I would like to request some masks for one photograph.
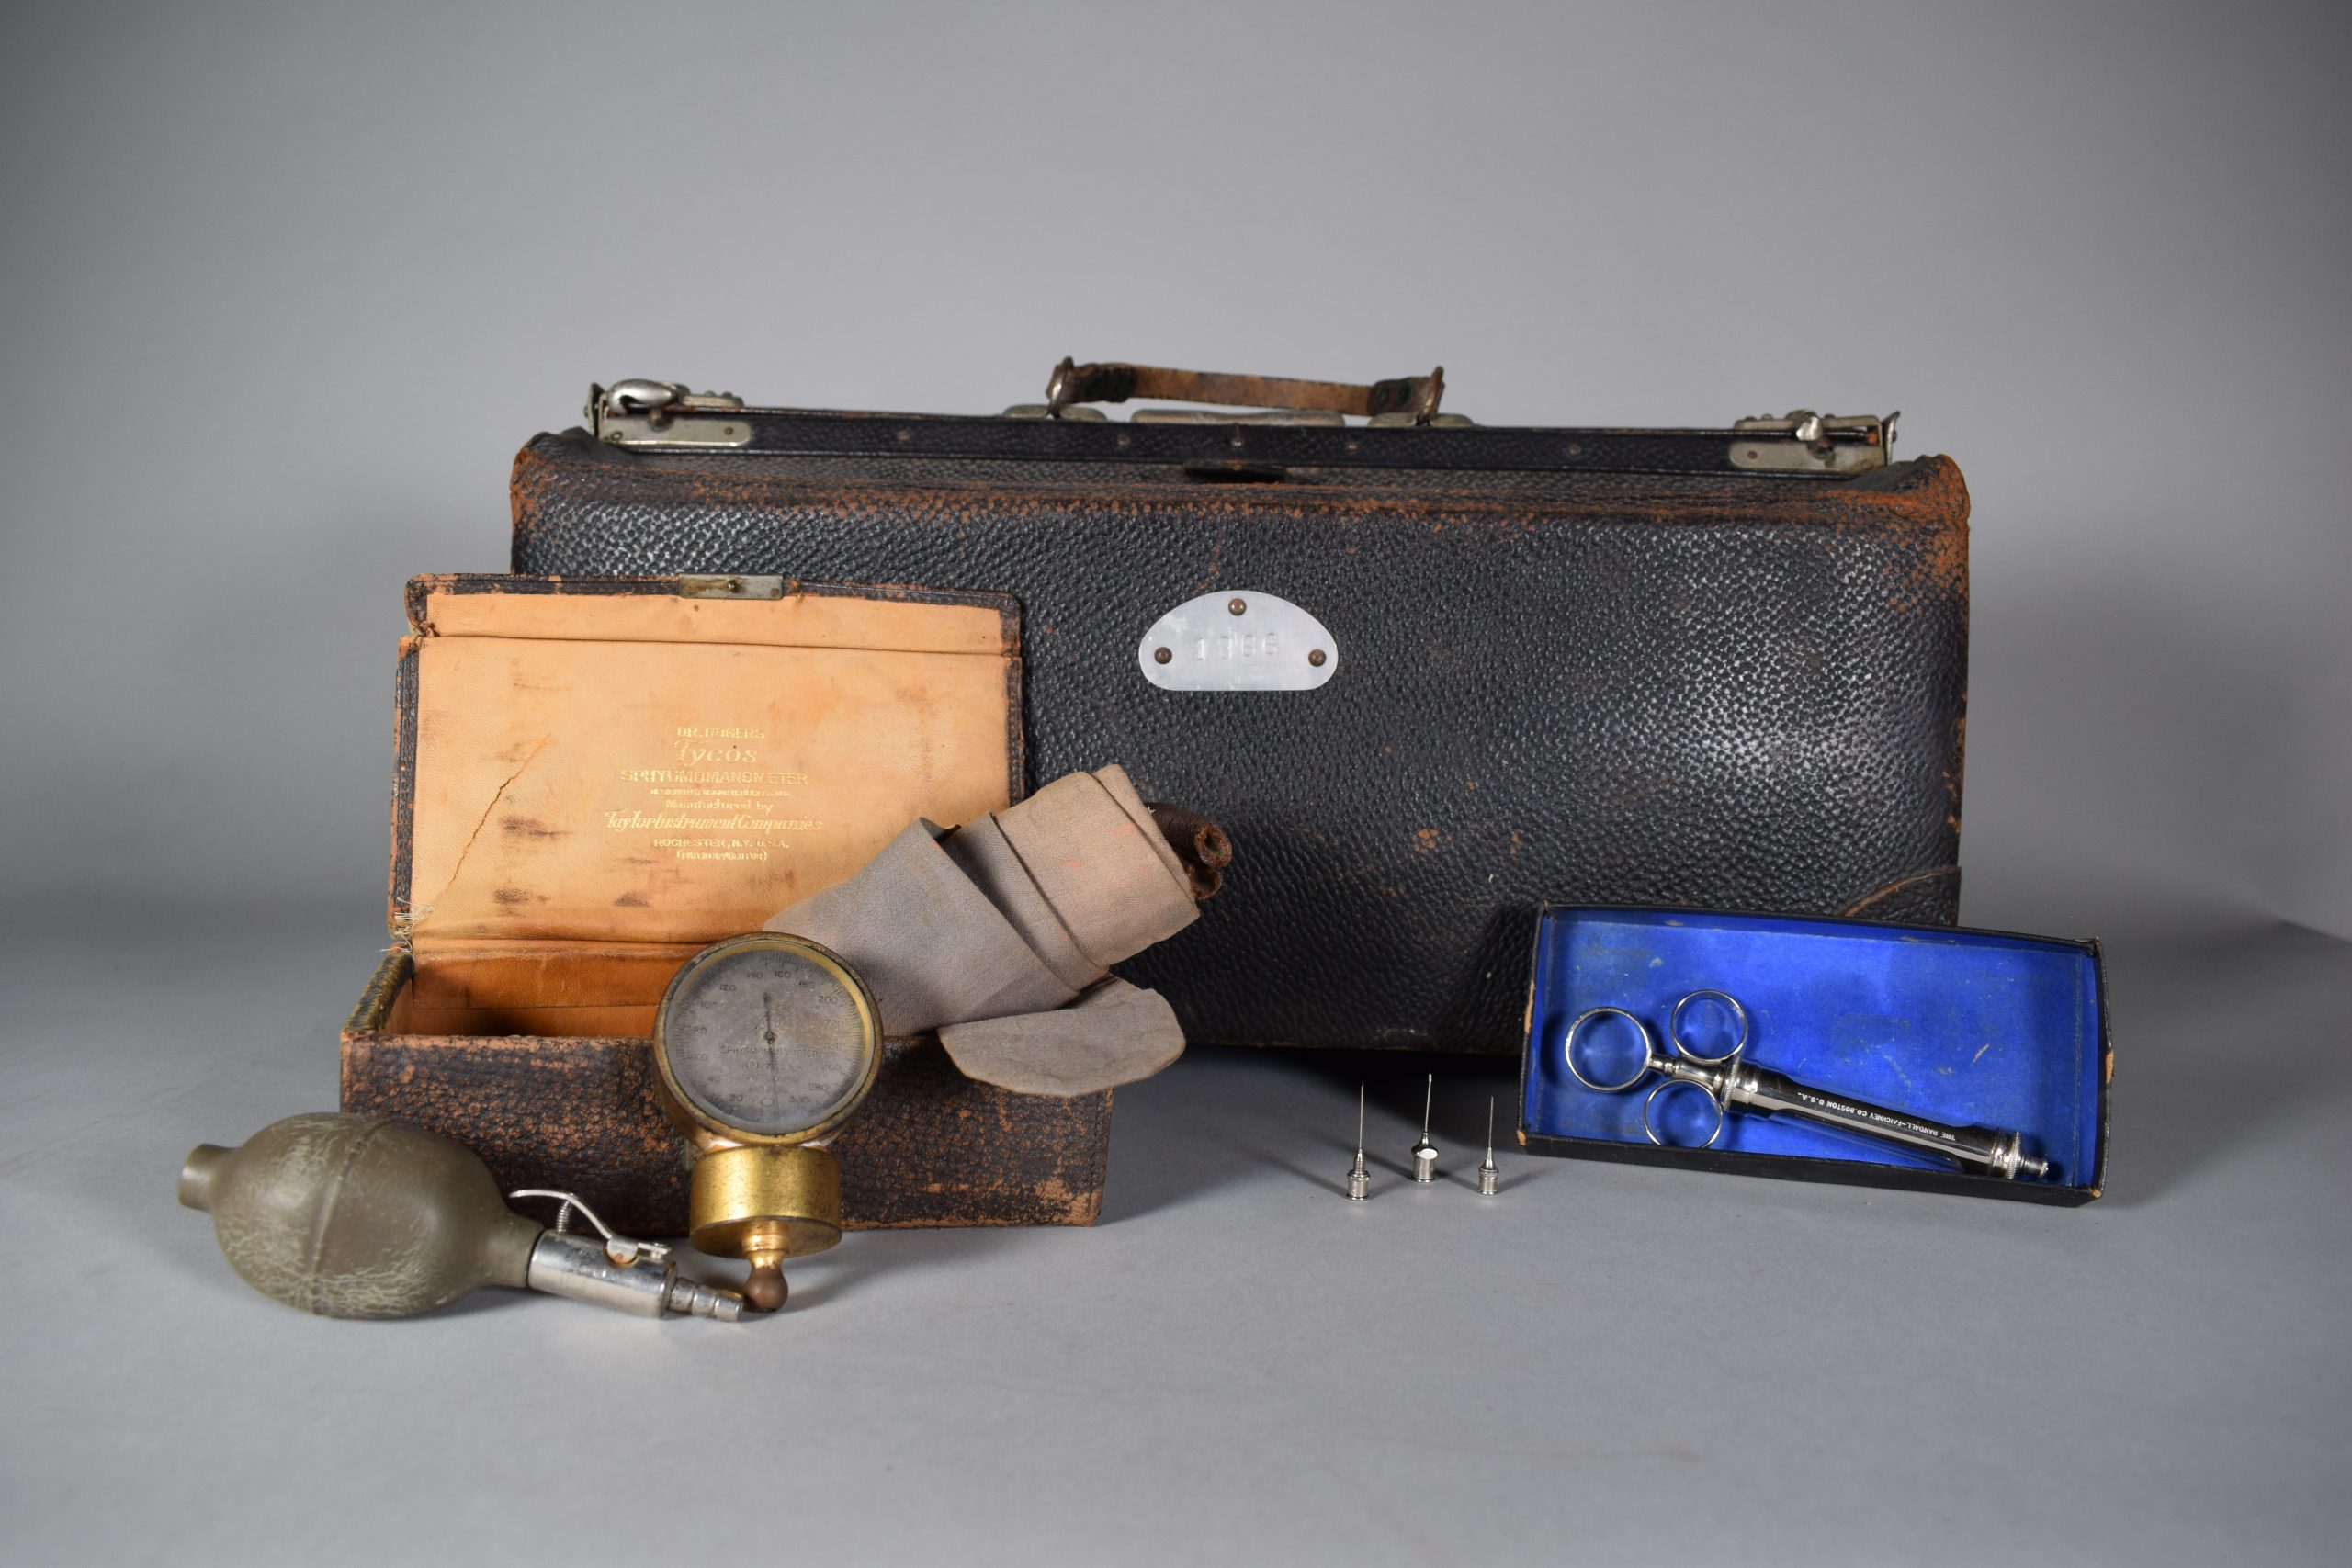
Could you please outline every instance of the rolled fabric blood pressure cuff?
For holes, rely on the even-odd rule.
[[[1191,925],[1218,868],[1189,866],[1120,767],[1061,777],[1023,802],[950,831],[918,819],[853,877],[784,909],[765,924],[826,945],[855,969],[876,998],[885,1034],[899,1036],[933,1031],[966,1076],[1017,1092],[1068,1096],[1096,1092],[1155,1074],[1182,1053],[1183,1033],[1166,998],[1108,975],[1109,967]],[[1201,819],[1178,813],[1189,843]]]

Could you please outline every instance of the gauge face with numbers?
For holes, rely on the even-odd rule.
[[[836,956],[812,942],[764,931],[722,941],[690,960],[673,981],[656,1020],[654,1050],[664,1088],[693,1121],[719,1134],[756,1142],[793,1142],[820,1135],[847,1117],[871,1087],[880,1058],[878,1014],[862,982]]]

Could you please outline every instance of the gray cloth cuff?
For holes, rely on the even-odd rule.
[[[1068,1097],[1095,1093],[1155,1074],[1180,1057],[1184,1048],[1183,1033],[1172,1008],[1160,994],[1108,976],[1070,1006],[1048,1011],[988,1019],[947,1026],[939,1031],[940,1041],[965,1076],[1017,1092]]]
[[[1109,767],[1061,777],[1015,807],[976,819],[950,836],[925,820],[911,825],[850,879],[804,898],[765,925],[828,946],[862,976],[876,1000],[885,1033],[899,1037],[935,1029],[966,1075],[1019,1092],[1068,1096],[1091,1093],[1157,1072],[1182,1052],[1182,1031],[1165,998],[1107,976],[1108,967],[1184,928],[1198,917],[1189,874],[1122,769]]]
[[[766,921],[766,929],[801,936],[829,947],[861,976],[877,1000],[884,1033],[902,1037],[972,1018],[1058,1008],[1077,996],[1080,987],[1063,983],[940,846],[933,825],[919,819],[888,845],[858,874],[800,901]]]
[[[1182,930],[1199,918],[1189,877],[1123,771],[1110,766],[1094,773],[1065,775],[995,818],[1005,840],[1084,957],[1101,972]]]
[[[968,823],[944,840],[942,848],[1031,947],[1039,960],[1076,995],[1101,979],[1106,971],[1082,953],[1070,932],[1022,863],[993,815]]]

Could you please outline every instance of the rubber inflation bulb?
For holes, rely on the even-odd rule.
[[[219,1245],[234,1270],[262,1293],[312,1314],[341,1318],[397,1318],[432,1311],[488,1284],[521,1288],[528,1281],[534,1247],[547,1227],[508,1207],[492,1175],[477,1155],[447,1138],[402,1122],[348,1114],[311,1113],[279,1120],[233,1149],[204,1144],[190,1153],[179,1179],[180,1203],[211,1214]]]

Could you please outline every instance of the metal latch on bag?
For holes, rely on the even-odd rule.
[[[592,385],[585,414],[598,441],[620,447],[726,448],[749,446],[752,429],[747,420],[727,417],[744,410],[742,400],[731,393],[694,393],[684,385],[640,378],[618,381],[609,388]]]
[[[1826,415],[1801,408],[1781,418],[1758,417],[1736,420],[1729,457],[1733,468],[1758,471],[1841,474],[1864,472],[1884,467],[1890,461],[1894,431],[1900,411],[1883,417]]]

